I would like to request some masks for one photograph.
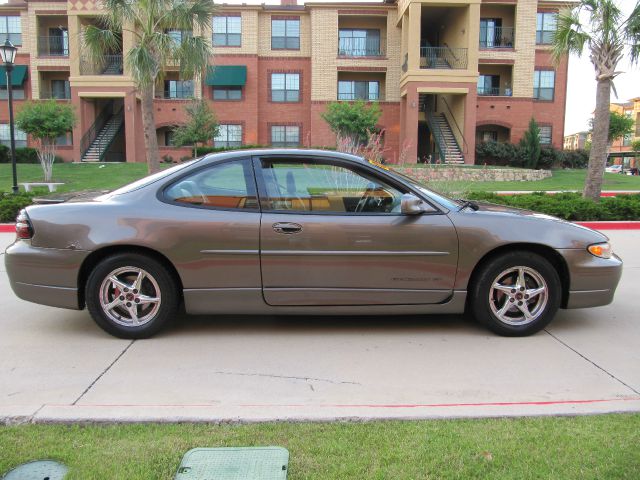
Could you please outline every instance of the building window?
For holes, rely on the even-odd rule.
[[[51,98],[56,99],[71,99],[70,88],[70,82],[67,80],[51,80]]]
[[[164,85],[164,99],[180,99],[191,98],[194,96],[193,87],[193,81],[191,80],[179,81],[181,80],[165,80]]]
[[[500,75],[486,75],[480,74],[478,78],[477,89],[477,94],[483,96],[498,96],[500,93]]]
[[[223,46],[231,46],[236,47],[241,46],[241,16],[220,16],[213,18],[213,36],[212,41],[214,47]]]
[[[213,87],[213,100],[242,100],[242,87]]]
[[[271,143],[273,147],[296,147],[300,145],[300,126],[271,126]]]
[[[15,144],[16,148],[22,148],[27,146],[27,133],[17,128],[15,128],[14,131]],[[10,148],[10,129],[8,124],[0,124],[0,143]]]
[[[169,35],[174,42],[178,45],[182,44],[183,41],[189,38],[192,38],[193,35],[191,30],[168,29],[164,32]]]
[[[338,100],[355,100],[360,99],[370,101],[374,101],[379,100],[379,81],[338,81]]]
[[[0,16],[0,42],[5,43],[7,39],[13,44],[17,46],[22,45],[21,24],[20,16]]]
[[[271,73],[271,100],[274,102],[298,102],[300,99],[300,75],[296,73]]]
[[[289,19],[285,20],[277,19],[272,19],[272,26],[271,49],[285,49],[300,50],[300,19]]]
[[[218,135],[214,139],[214,146],[220,148],[234,147],[238,147],[242,145],[242,125],[227,125],[221,124],[219,126]]]
[[[631,146],[634,136],[633,134],[626,134],[623,138],[622,145],[626,147],[629,146]]]
[[[68,146],[72,145],[72,135],[69,133],[67,133],[56,137],[55,141],[55,145],[60,146]]]
[[[555,76],[555,72],[551,70],[536,70],[534,73],[534,83],[533,98],[539,100],[545,100],[552,101],[554,98]]]
[[[370,29],[339,29],[339,50],[338,54],[344,56],[381,56],[380,39],[380,30]]]
[[[21,100],[25,99],[25,92],[24,85],[18,86],[20,87],[14,86],[13,85],[12,89],[13,100]],[[8,93],[6,83],[6,78],[0,78],[0,100],[4,100],[8,99]]]
[[[552,127],[550,126],[539,126],[540,132],[539,136],[541,145],[550,145],[552,142]]]
[[[547,12],[543,12],[541,13],[537,13],[536,40],[536,44],[551,44],[556,30],[557,22],[557,13]]]
[[[164,145],[167,146],[174,146],[175,144],[174,131],[169,129],[168,129],[164,131]]]
[[[498,140],[498,132],[494,130],[481,130],[483,131],[479,131],[478,137],[480,142],[497,142]]]

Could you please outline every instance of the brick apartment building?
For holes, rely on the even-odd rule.
[[[283,0],[281,5],[221,5],[209,31],[203,34],[213,42],[214,54],[206,74],[192,81],[180,81],[177,70],[168,69],[162,83],[156,86],[155,113],[161,154],[177,159],[190,154],[190,150],[171,146],[172,127],[183,120],[185,100],[193,96],[208,99],[221,125],[215,145],[334,146],[335,138],[321,116],[329,101],[362,99],[379,102],[382,112],[379,124],[384,133],[387,160],[411,162],[429,156],[449,162],[474,163],[475,142],[490,140],[518,142],[532,116],[540,124],[542,142],[562,149],[566,92],[567,60],[554,65],[549,48],[560,2],[545,0],[405,0],[364,3],[308,3],[298,6],[294,0]],[[71,135],[59,139],[58,153],[69,161],[145,161],[140,104],[121,52],[115,52],[96,64],[88,62],[81,51],[81,31],[101,14],[96,0],[14,1],[0,5],[0,42],[8,38],[19,48],[13,78],[17,110],[24,99],[56,99],[74,104],[79,121]],[[8,117],[6,101],[0,104],[0,142],[8,143]],[[123,32],[123,53],[133,44],[132,34]],[[29,144],[29,139],[18,131],[18,146]],[[188,32],[175,31],[176,42]],[[7,98],[4,86],[0,94]]]

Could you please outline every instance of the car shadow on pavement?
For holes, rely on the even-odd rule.
[[[208,335],[236,333],[289,334],[302,334],[306,333],[325,334],[361,334],[366,333],[405,334],[409,331],[420,333],[455,334],[463,333],[484,335],[488,332],[481,326],[461,315],[401,315],[379,316],[308,316],[268,315],[260,316],[250,315],[198,316],[182,314],[169,327],[159,334],[164,336],[201,334]]]

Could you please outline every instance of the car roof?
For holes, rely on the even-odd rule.
[[[264,148],[262,149],[247,149],[235,150],[205,155],[203,159],[209,162],[213,162],[249,156],[281,156],[285,157],[306,156],[333,158],[360,163],[367,163],[364,158],[354,155],[331,150],[313,149],[287,148]]]

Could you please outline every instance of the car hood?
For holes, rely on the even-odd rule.
[[[459,232],[472,230],[476,231],[481,230],[492,237],[502,239],[505,243],[516,242],[536,243],[543,244],[556,248],[583,248],[590,244],[608,241],[608,237],[600,232],[591,229],[553,216],[537,212],[484,202],[475,202],[478,206],[477,210],[467,208],[449,216]]]

